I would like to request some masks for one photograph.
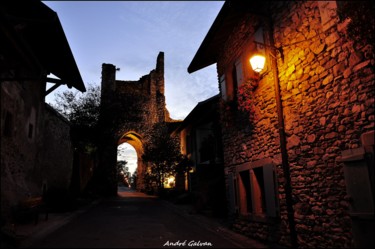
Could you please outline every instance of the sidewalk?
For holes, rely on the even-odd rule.
[[[85,212],[90,208],[96,205],[100,201],[95,201],[85,206],[81,207],[74,211],[70,212],[61,212],[57,213],[53,212],[49,213],[47,221],[45,220],[44,215],[40,215],[37,225],[32,222],[24,224],[14,224],[2,229],[2,233],[8,238],[1,239],[1,244],[0,248],[27,248],[37,241],[43,238],[57,229],[66,224],[77,216]]]

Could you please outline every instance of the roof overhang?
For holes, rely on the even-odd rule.
[[[264,16],[264,3],[256,1],[226,1],[223,6],[195,55],[188,68],[188,72],[191,73],[211,65],[217,62],[219,54],[225,43],[232,33],[234,28],[238,23],[238,22],[243,15],[251,13],[255,16]]]
[[[199,102],[187,116],[180,124],[177,129],[177,131],[180,131],[189,126],[197,124],[203,120],[212,119],[212,117],[217,111],[218,105],[217,107],[220,97],[219,93],[203,101]]]
[[[67,84],[69,88],[73,87],[83,92],[87,90],[86,89],[63,29],[59,19],[57,13],[52,10],[40,1],[29,0],[24,2],[12,1],[2,1],[0,4],[0,13],[2,25],[1,26],[1,32],[8,32],[5,36],[9,39],[7,45],[15,51],[19,51],[21,43],[21,49],[28,49],[27,54],[31,54],[35,57],[34,64],[37,60],[42,68],[45,70],[47,74],[51,73],[59,78],[63,84]]]

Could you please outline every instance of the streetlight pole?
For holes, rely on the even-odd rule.
[[[275,56],[269,56],[271,60],[272,76],[273,74],[275,92],[276,104],[278,119],[278,127],[280,142],[280,147],[282,159],[282,166],[284,177],[284,186],[288,220],[292,247],[294,248],[298,248],[297,234],[295,227],[294,213],[292,193],[291,181],[286,141],[285,129],[283,113],[283,108],[281,98],[280,84],[279,82],[277,60]],[[271,47],[275,49],[273,37],[272,33],[273,27],[272,21],[269,15],[265,23],[266,23],[266,30],[267,38],[269,42]],[[279,52],[283,50],[278,49]],[[279,54],[283,57],[282,53]]]

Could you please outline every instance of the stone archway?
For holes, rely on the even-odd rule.
[[[144,188],[144,184],[142,180],[145,172],[147,168],[147,164],[143,162],[142,158],[143,152],[143,145],[142,138],[140,135],[133,131],[129,131],[122,136],[118,142],[118,146],[119,145],[123,143],[127,143],[131,145],[135,150],[137,155],[137,181],[136,185],[138,191],[142,191]]]
[[[164,92],[164,52],[159,52],[157,59],[156,68],[150,71],[150,73],[141,77],[138,81],[130,81],[116,80],[116,67],[111,64],[102,64],[101,104],[101,110],[99,122],[101,129],[101,137],[102,143],[99,152],[99,169],[101,181],[100,180],[101,187],[106,195],[117,195],[116,169],[117,155],[117,146],[121,143],[126,141],[136,148],[138,156],[139,172],[137,184],[140,191],[144,185],[141,178],[146,169],[141,159],[143,138],[146,133],[154,124],[162,122],[174,122],[170,118],[169,113],[166,107]]]

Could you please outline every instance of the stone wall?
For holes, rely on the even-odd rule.
[[[43,111],[44,106],[41,102],[42,96],[40,92],[43,83],[36,81],[24,81],[23,84],[13,81],[5,81],[1,83],[1,213],[3,217],[9,217],[10,207],[16,204],[19,200],[33,195],[40,194],[41,185],[39,185],[30,178],[36,166],[37,157],[40,150],[40,143],[43,136]]]
[[[36,175],[32,177],[43,184],[46,184],[49,191],[58,190],[61,194],[61,191],[67,193],[69,189],[71,181],[73,164],[73,149],[70,134],[70,123],[56,111],[47,104],[45,104],[44,127],[42,146],[42,151],[44,152],[39,154],[38,162],[36,166]]]
[[[278,65],[282,102],[284,110],[285,128],[292,188],[294,215],[299,245],[303,247],[351,247],[353,239],[349,214],[349,205],[342,164],[337,161],[343,151],[361,147],[360,136],[374,129],[374,67],[373,49],[370,45],[361,46],[345,38],[345,23],[338,21],[335,15],[322,1],[306,1],[290,2],[274,2],[271,7],[274,26],[273,38],[277,47],[283,47],[284,60],[278,55]],[[234,220],[234,229],[249,236],[290,246],[290,240],[288,231],[283,173],[281,166],[277,116],[272,73],[268,72],[259,78],[259,86],[254,90],[255,116],[250,122],[238,112],[235,105],[223,102],[221,110],[223,130],[224,157],[227,176],[235,172],[238,165],[271,157],[276,169],[279,210],[279,219],[263,221],[241,217]],[[225,73],[229,65],[233,65],[237,57],[252,47],[253,24],[260,20],[248,14],[237,25],[220,56],[217,67],[219,77]],[[245,78],[253,77],[248,65],[244,65]],[[228,190],[230,184],[227,179]]]
[[[55,111],[44,103],[44,82],[34,81],[26,82],[6,81],[1,83],[1,204],[1,214],[3,219],[11,219],[10,208],[15,205],[21,200],[31,197],[42,195],[43,187],[48,188],[55,188],[61,190],[68,191],[72,170],[73,151],[70,139],[70,126],[68,122]]]
[[[349,204],[346,191],[342,165],[336,160],[344,150],[361,147],[360,138],[362,134],[373,130],[374,126],[374,66],[373,54],[366,59],[365,52],[370,47],[360,46],[345,38],[345,23],[337,22],[336,13],[325,13],[333,7],[324,2],[305,2],[282,8],[279,13],[275,8],[275,30],[274,34],[277,45],[284,46],[285,62],[280,64],[279,75],[284,106],[285,128],[288,138],[287,145],[291,170],[293,194],[295,198],[295,209],[296,227],[301,244],[311,247],[319,247],[323,245],[330,247],[350,247],[352,238],[348,208]],[[287,46],[283,44],[295,44]]]

